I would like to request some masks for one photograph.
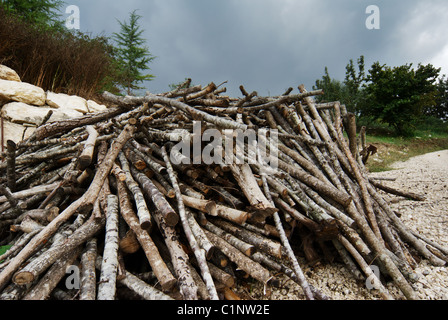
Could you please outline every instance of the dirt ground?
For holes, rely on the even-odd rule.
[[[407,161],[393,164],[394,170],[370,174],[374,177],[391,178],[395,181],[381,181],[385,185],[405,191],[426,195],[426,201],[412,201],[401,197],[384,194],[384,198],[391,204],[393,210],[401,214],[401,220],[411,229],[443,246],[448,248],[448,149],[411,158]],[[351,274],[344,265],[335,264],[310,267],[303,261],[298,261],[303,263],[302,268],[309,283],[333,300],[372,300],[381,299],[377,291],[368,289],[366,283],[355,280]],[[419,298],[426,300],[448,300],[448,267],[434,267],[425,260],[421,260],[414,271],[419,277],[418,281],[412,284]],[[280,288],[264,287],[256,283],[243,285],[242,293],[247,298],[266,300],[296,300],[305,299],[302,290],[295,282],[285,277]],[[386,287],[395,299],[405,299],[393,283],[388,283]]]

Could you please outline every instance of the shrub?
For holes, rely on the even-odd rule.
[[[108,39],[104,37],[97,37],[93,38],[80,32],[76,33],[58,29],[50,30],[36,24],[32,24],[7,13],[0,6],[0,63],[8,66],[16,71],[24,81],[54,92],[61,92],[91,98],[101,91],[106,90],[117,92],[115,87],[118,77],[114,56],[114,47],[108,43]]]

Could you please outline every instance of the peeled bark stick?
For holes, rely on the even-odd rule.
[[[165,220],[168,225],[173,226],[177,225],[179,218],[178,214],[174,210],[164,196],[148,177],[144,174],[131,167],[131,172],[133,176],[137,181],[140,185],[142,189],[148,197],[154,204],[164,217]]]
[[[68,251],[55,262],[48,271],[31,290],[31,291],[26,294],[22,300],[45,300],[49,298],[51,293],[56,287],[66,274],[66,270],[73,264],[80,254],[82,250],[81,246],[71,251]]]
[[[97,238],[93,238],[87,242],[84,252],[82,252],[81,257],[81,266],[80,293],[79,300],[84,300],[91,301],[96,300],[96,281],[95,260],[96,262],[98,248],[97,247]]]
[[[98,133],[94,128],[93,126],[86,126],[86,131],[87,131],[89,135],[84,145],[84,148],[79,158],[79,162],[80,170],[84,170],[86,168],[91,164],[95,147],[96,142],[99,134]]]
[[[23,221],[18,225],[11,225],[10,227],[10,231],[13,232],[18,232],[20,231],[26,233],[31,233],[35,231],[36,230],[41,230],[45,227],[44,226],[31,218],[28,216],[23,219]]]
[[[253,174],[252,170],[248,164],[244,164],[240,165],[232,163],[230,166],[233,176],[242,190],[247,199],[252,206],[259,212],[264,215],[270,216],[278,210],[266,199],[266,197],[261,190]]]
[[[151,286],[128,271],[125,270],[124,278],[118,280],[118,283],[127,287],[141,297],[146,300],[174,300],[171,297]]]
[[[35,195],[42,194],[52,191],[56,188],[58,188],[60,184],[60,182],[56,182],[58,183],[54,183],[47,185],[43,185],[32,188],[25,190],[16,192],[11,194],[14,199],[18,200],[30,197]],[[0,204],[9,200],[6,196],[0,196]]]
[[[125,156],[123,152],[121,152],[118,157],[120,161],[122,170],[126,173],[126,183],[129,189],[132,193],[134,198],[137,209],[137,214],[139,218],[140,224],[143,229],[148,230],[150,229],[152,224],[151,220],[151,216],[148,208],[143,194],[137,182],[134,180],[130,171],[130,167],[128,161]]]
[[[356,118],[355,114],[351,113],[347,113],[347,122],[348,126],[347,130],[349,142],[349,148],[351,152],[353,157],[358,160],[359,154],[357,140],[357,133]]]
[[[98,286],[97,300],[115,300],[118,263],[118,249],[119,245],[118,226],[119,209],[118,208],[118,197],[114,195],[108,195],[107,200],[106,232],[105,239],[105,244],[103,256],[103,260],[101,266],[100,282]]]
[[[349,204],[353,200],[349,195],[333,186],[332,184],[325,183],[304,171],[296,166],[293,166],[288,164],[282,160],[279,159],[278,162],[279,168],[283,170],[287,173],[296,178],[324,196],[328,197],[336,202],[345,206]]]
[[[373,198],[379,205],[384,211],[392,222],[393,226],[396,228],[402,239],[410,244],[422,255],[431,262],[434,266],[442,266],[447,265],[445,261],[437,257],[429,251],[424,243],[412,234],[412,233],[396,215],[390,208],[384,200],[377,193],[375,189],[371,186],[369,186],[369,191]]]
[[[16,212],[19,214],[22,212],[21,208],[17,207],[19,203],[16,197],[11,192],[10,188],[0,184],[0,194],[1,194],[5,195],[3,197],[8,201],[10,209],[11,208],[14,208],[21,209]]]
[[[189,114],[197,119],[201,119],[208,122],[212,123],[220,127],[230,129],[236,129],[247,130],[248,126],[244,124],[241,124],[235,121],[226,119],[226,118],[217,117],[196,109],[186,104],[179,101],[163,97],[152,95],[148,95],[145,100],[149,103],[157,103],[170,106],[177,109],[181,110]]]
[[[227,232],[215,225],[209,221],[205,221],[207,222],[202,226],[206,229],[221,238],[239,250],[243,253],[248,256],[250,256],[256,251],[255,246],[244,241],[238,238],[234,235]]]
[[[7,184],[9,188],[12,192],[15,192],[16,188],[16,145],[12,140],[8,140],[7,143]]]
[[[374,287],[379,290],[382,297],[387,300],[394,300],[387,290],[375,274],[370,267],[347,239],[340,235],[338,239],[340,242],[354,258],[362,270],[371,282]]]
[[[94,219],[90,219],[86,222],[64,241],[54,245],[38,257],[32,260],[23,268],[16,273],[13,278],[14,283],[21,285],[28,284],[32,282],[44,271],[63,255],[68,251],[73,250],[94,236],[104,225],[104,221],[99,221]]]
[[[280,236],[281,241],[287,253],[289,259],[293,265],[295,273],[299,282],[299,283],[303,290],[308,300],[314,300],[314,296],[299,264],[291,246],[288,239],[279,216],[278,212],[274,212],[274,219],[276,228]],[[269,188],[266,176],[267,175],[263,173],[261,176],[263,184],[263,188],[266,195],[270,202],[274,205],[274,202],[270,194]]]
[[[335,125],[339,140],[339,142],[348,160],[361,190],[362,196],[364,203],[367,217],[373,231],[380,241],[382,241],[381,234],[376,220],[371,198],[367,186],[369,182],[362,174],[358,164],[353,156],[350,151],[343,136],[341,129],[340,120],[341,122],[340,113],[340,106],[336,103],[334,108],[336,113],[336,125]]]
[[[183,228],[188,240],[189,244],[193,251],[196,258],[201,271],[201,274],[203,278],[210,296],[211,300],[219,300],[219,299],[213,280],[208,267],[207,262],[205,255],[205,250],[201,249],[198,244],[194,236],[188,221],[187,215],[183,201],[182,195],[179,187],[175,173],[171,164],[167,153],[165,147],[162,147],[161,151],[164,159],[171,182],[176,194],[176,199],[178,204],[178,208],[179,214]]]
[[[57,231],[60,226],[79,210],[84,210],[92,207],[103,185],[105,180],[109,174],[114,162],[124,145],[132,136],[135,131],[135,127],[131,126],[126,126],[125,128],[112,144],[102,164],[98,169],[96,174],[89,188],[84,195],[69,206],[55,219],[49,224],[37,235],[31,240],[28,244],[8,265],[0,274],[0,291],[4,288],[15,272],[21,265],[28,258],[37,250],[48,241],[49,238]]]
[[[170,254],[172,264],[177,277],[180,292],[184,300],[198,300],[197,286],[191,275],[188,256],[183,249],[178,240],[179,236],[174,228],[169,226],[164,222],[163,217],[160,213],[156,211],[153,216],[158,226]]]
[[[205,250],[205,255],[207,260],[208,260],[212,257],[214,252],[215,252],[215,248],[207,238],[198,222],[196,220],[193,213],[189,210],[187,208],[185,209],[187,216],[188,222],[193,233],[201,248]]]
[[[236,223],[240,225],[244,224],[250,216],[248,212],[231,208],[223,205],[216,205],[216,210],[217,216],[219,216],[225,219]]]
[[[257,280],[266,285],[269,281],[273,278],[267,269],[266,269],[258,263],[253,260],[231,245],[226,241],[218,236],[212,233],[207,230],[204,230],[207,236],[214,245],[218,248],[233,262],[238,266],[238,268],[244,271],[252,277]]]
[[[121,215],[131,229],[135,234],[144,252],[147,259],[161,286],[163,291],[170,291],[176,283],[176,279],[172,275],[167,266],[161,257],[157,248],[147,231],[142,228],[134,211],[126,187],[125,182],[117,179],[117,185],[120,207],[120,211]]]
[[[204,213],[206,213],[212,216],[217,216],[217,206],[215,202],[211,200],[201,199],[184,195],[182,195],[183,204],[189,207],[200,211]]]
[[[262,236],[257,233],[255,233],[244,228],[223,220],[214,219],[212,222],[219,227],[239,238],[245,242],[249,243],[254,245],[258,251],[261,251],[269,254],[277,258],[282,258],[282,245],[278,242]]]
[[[388,193],[407,198],[417,201],[423,201],[427,198],[425,196],[410,192],[406,192],[392,188],[388,186],[386,186],[378,182],[374,178],[370,178],[369,180],[372,185],[379,189]]]
[[[67,120],[57,121],[45,124],[37,129],[34,133],[36,140],[40,141],[47,137],[63,132],[68,132],[71,130],[87,125],[92,125],[99,122],[112,118],[126,111],[125,109],[121,108],[113,108],[101,113],[90,115],[83,116],[78,118]]]

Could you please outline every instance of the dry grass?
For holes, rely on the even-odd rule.
[[[48,90],[91,98],[97,93],[108,85],[107,89],[113,91],[110,86],[114,81],[113,48],[107,43],[107,39],[98,37],[93,39],[86,35],[80,34],[76,35],[68,32],[60,32],[40,29],[6,14],[0,9],[0,63],[16,70],[24,82],[28,82]]]

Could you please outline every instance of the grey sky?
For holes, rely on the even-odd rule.
[[[350,59],[356,60],[360,55],[365,55],[367,68],[375,61],[394,66],[410,63],[430,63],[437,67],[442,67],[442,74],[448,74],[448,1],[443,0],[258,0],[70,0],[67,5],[79,5],[81,31],[90,32],[94,35],[109,35],[120,30],[116,20],[127,20],[130,12],[137,9],[148,47],[153,55],[157,57],[151,64],[151,73],[157,77],[146,85],[148,90],[155,93],[166,92],[169,84],[182,82],[186,77],[191,77],[194,84],[205,85],[213,81],[216,85],[227,80],[228,95],[241,96],[238,86],[244,85],[247,91],[257,91],[261,95],[281,94],[289,87],[297,88],[302,83],[310,90],[316,79],[321,78],[326,65],[331,76],[343,80],[346,66]],[[380,30],[367,30],[365,23],[367,18],[366,9],[369,5],[377,5],[380,10]]]

